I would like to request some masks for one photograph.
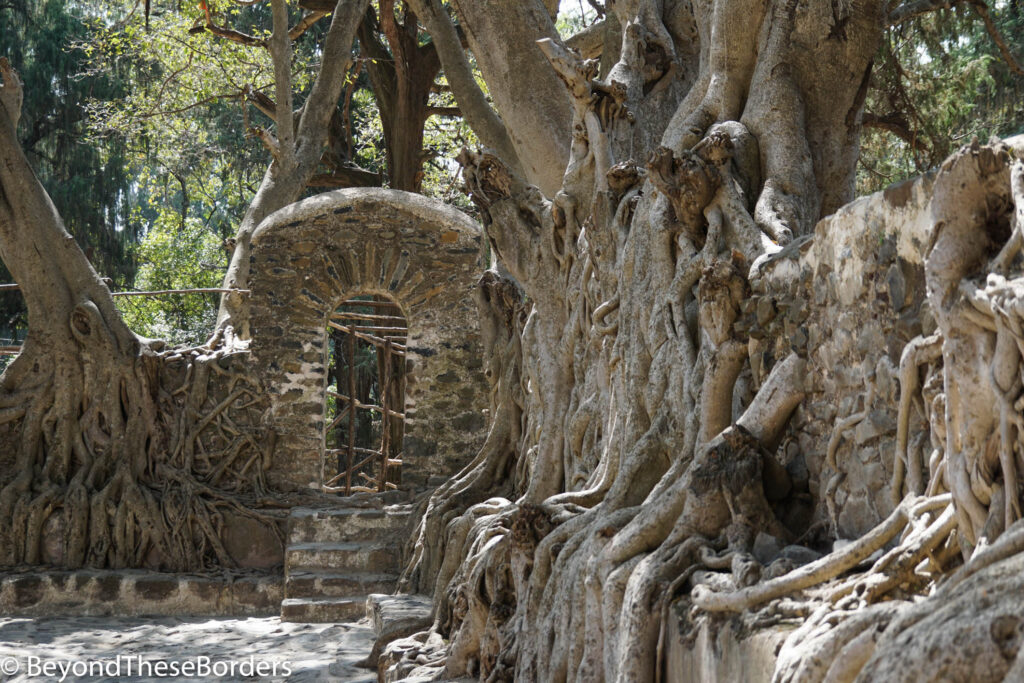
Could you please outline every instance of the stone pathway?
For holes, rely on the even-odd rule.
[[[280,681],[342,681],[352,683],[370,683],[377,680],[373,671],[356,667],[370,652],[375,635],[368,623],[314,624],[282,623],[279,618],[61,617],[55,618],[0,618],[0,681],[62,681],[109,681],[200,680],[233,681],[273,680]]]

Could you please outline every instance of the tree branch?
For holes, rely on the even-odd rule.
[[[276,119],[276,104],[272,99],[252,86],[251,84],[247,84],[243,90],[247,100],[253,104],[258,110],[272,120]]]
[[[494,150],[501,159],[514,170],[521,173],[521,164],[505,125],[490,105],[475,79],[462,45],[462,41],[448,13],[438,0],[409,0],[410,5],[423,22],[432,38],[446,76],[463,116],[483,145]]]
[[[945,9],[949,9],[956,4],[958,0],[911,0],[894,8],[889,14],[889,26],[896,26],[912,19],[934,11]]]
[[[916,151],[927,152],[928,148],[917,131],[911,130],[904,116],[900,114],[891,114],[879,116],[869,112],[864,112],[861,125],[866,128],[873,128],[890,132],[906,142]]]
[[[3,56],[0,60],[0,78],[2,82],[0,86],[0,105],[6,113],[7,117],[11,120],[13,128],[16,129],[20,118],[23,99],[23,88],[20,79],[10,64],[7,58]]]
[[[383,183],[382,175],[357,167],[341,166],[328,173],[314,175],[308,182],[307,187],[330,188],[363,187],[380,187]]]
[[[246,45],[262,47],[267,47],[266,41],[233,29],[223,26],[218,25],[214,22],[212,14],[207,3],[203,3],[204,17],[205,23],[194,26],[189,33],[194,33],[206,31],[223,38]]]
[[[301,8],[312,11],[317,11],[330,12],[334,10],[336,5],[335,0],[300,0],[299,5]]]
[[[447,117],[457,117],[462,116],[461,108],[457,107],[431,106],[427,108],[428,115],[434,116],[432,115]]]
[[[490,94],[512,141],[527,181],[549,196],[554,196],[561,189],[564,173],[569,160],[572,141],[573,104],[564,86],[537,45],[537,41],[546,38],[561,40],[542,0],[491,0],[487,3],[453,0],[451,4],[459,17]]]
[[[22,83],[5,58],[0,58],[0,149],[0,254],[16,282],[22,285],[31,325],[41,331],[67,325],[67,319],[59,319],[68,308],[88,301],[96,307],[106,323],[119,334],[130,334],[121,322],[108,289],[100,280],[72,236],[68,234],[54,205],[32,170],[18,142],[15,127],[23,97]]]
[[[292,172],[295,162],[295,133],[293,119],[293,99],[291,75],[292,50],[288,24],[288,8],[285,0],[272,0],[273,22],[273,30],[268,47],[274,64],[276,101],[275,116],[277,132],[278,160],[287,172]]]
[[[304,14],[301,20],[293,27],[288,32],[288,36],[291,41],[295,41],[299,38],[322,18],[327,15],[327,11],[312,11]]]
[[[1014,73],[1020,76],[1024,76],[1024,69],[1010,51],[1008,46],[995,24],[992,18],[988,7],[984,0],[967,0],[968,2],[983,20],[987,31],[999,49],[1005,62]]]
[[[601,20],[571,36],[565,40],[565,46],[579,53],[580,57],[584,59],[598,58],[601,54],[603,49],[605,34],[606,20]]]
[[[297,140],[298,153],[319,159],[330,118],[340,96],[344,81],[352,62],[351,48],[360,21],[365,12],[370,0],[338,0],[324,44],[321,66],[304,106],[298,127]]]

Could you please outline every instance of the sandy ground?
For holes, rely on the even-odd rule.
[[[374,672],[355,666],[370,652],[374,634],[366,622],[339,624],[303,624],[283,623],[277,618],[174,618],[69,617],[63,618],[0,618],[0,681],[151,681],[178,680],[251,681],[255,680],[372,682],[377,680]]]

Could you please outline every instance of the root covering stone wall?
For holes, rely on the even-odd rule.
[[[906,344],[918,335],[931,333],[936,326],[925,301],[923,261],[930,228],[928,203],[932,180],[925,175],[854,202],[819,222],[813,235],[796,241],[761,266],[759,279],[752,283],[756,293],[747,305],[747,322],[752,336],[761,340],[761,377],[774,362],[794,350],[807,359],[807,397],[795,415],[780,452],[795,488],[811,494],[816,507],[805,511],[814,520],[835,521],[839,538],[858,538],[887,516],[895,506],[890,491],[896,446],[900,359]],[[827,462],[831,443],[837,468]]]
[[[472,293],[481,271],[479,226],[460,212],[430,199],[404,192],[376,189],[349,189],[326,193],[290,206],[268,217],[253,236],[251,263],[251,320],[253,361],[271,396],[266,420],[278,438],[268,481],[277,489],[317,487],[322,481],[321,456],[324,446],[326,368],[326,321],[343,300],[362,294],[386,295],[399,305],[409,325],[403,480],[414,485],[454,473],[478,451],[485,433],[486,384],[482,372],[478,316]]]

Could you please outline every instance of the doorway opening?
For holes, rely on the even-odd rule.
[[[325,445],[322,466],[322,487],[325,492],[346,495],[359,492],[381,492],[396,489],[401,482],[402,449],[405,421],[406,363],[407,321],[396,302],[382,295],[360,295],[343,301],[327,321],[328,359],[325,422]]]

